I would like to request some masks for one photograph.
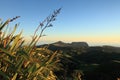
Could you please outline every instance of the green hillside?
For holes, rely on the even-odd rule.
[[[77,75],[77,80],[80,75],[83,80],[115,80],[120,77],[120,49],[119,47],[105,46],[96,46],[92,47],[88,46],[79,46],[75,47],[70,43],[59,42],[58,41],[57,45],[53,45],[57,43],[55,43],[49,44],[48,49],[52,50],[53,51],[57,51],[55,50],[62,52],[62,57],[60,62],[62,65],[62,70],[55,72],[56,74],[60,79],[61,80],[71,80],[75,79],[75,76],[72,75]],[[42,45],[42,47],[44,46],[48,46],[46,45]],[[70,45],[72,46],[68,46],[68,44]],[[59,43],[59,46],[58,44]]]

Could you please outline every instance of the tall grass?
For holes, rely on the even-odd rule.
[[[37,48],[36,45],[42,36],[44,36],[43,33],[45,29],[52,26],[51,22],[55,21],[57,15],[60,11],[62,9],[57,9],[59,10],[54,11],[52,15],[48,16],[43,22],[42,21],[35,31],[35,33],[33,34],[31,42],[30,41],[29,45],[24,45],[25,41],[23,38],[25,36],[22,36],[22,31],[16,35],[15,32],[18,26],[18,24],[15,25],[13,30],[10,32],[7,26],[16,19],[20,17],[21,16],[18,16],[12,19],[8,19],[8,20],[4,22],[3,23],[1,19],[0,22],[0,80],[56,80],[56,75],[54,74],[54,70],[58,68],[58,64],[57,64],[59,61],[59,56],[57,52],[58,51],[54,52],[49,50],[45,47],[43,48]],[[37,32],[40,32],[38,36]],[[39,31],[40,30],[42,31]]]

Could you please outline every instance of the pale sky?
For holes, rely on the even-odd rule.
[[[54,23],[53,21],[53,27],[46,30],[44,34],[48,35],[47,36],[42,38],[41,44],[42,43],[49,43],[59,41],[69,42],[76,41],[81,41],[88,42],[89,45],[111,45],[120,46],[120,0],[1,0],[0,5],[0,18],[4,21],[9,18],[12,18],[16,16],[22,16],[11,24],[21,23],[20,24],[18,30],[19,31],[23,29],[24,30],[23,34],[28,40],[26,41],[29,41],[29,37],[33,34],[35,30],[41,21],[45,19],[48,16],[55,10],[61,7],[62,7],[61,13],[59,14],[58,15],[57,19]]]

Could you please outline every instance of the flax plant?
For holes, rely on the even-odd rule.
[[[58,68],[59,56],[57,51],[55,52],[49,50],[45,47],[41,48],[37,48],[36,45],[42,36],[44,36],[43,33],[45,29],[52,26],[52,24],[51,22],[55,21],[57,15],[60,11],[62,9],[57,9],[59,10],[55,10],[52,15],[48,16],[43,22],[42,21],[35,31],[35,33],[34,33],[31,41],[29,45],[24,45],[24,39],[22,36],[22,31],[16,35],[15,32],[18,26],[18,24],[15,25],[13,30],[10,33],[8,27],[8,23],[9,24],[21,16],[16,16],[16,17],[12,19],[8,19],[8,20],[4,22],[0,19],[0,80],[56,80],[56,75],[54,74],[54,70]],[[38,35],[37,32],[40,32]],[[42,31],[39,31],[40,30]]]

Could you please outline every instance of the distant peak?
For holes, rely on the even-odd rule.
[[[71,45],[75,47],[88,47],[89,45],[88,46],[87,42],[72,42]]]
[[[88,47],[89,45],[85,42],[77,42],[67,43],[60,41],[54,43],[52,44],[56,46],[67,47]]]
[[[67,46],[67,43],[61,42],[63,41],[60,41],[53,43],[53,45],[58,46]]]
[[[58,41],[54,43],[59,43],[60,44],[65,42],[59,41]]]

